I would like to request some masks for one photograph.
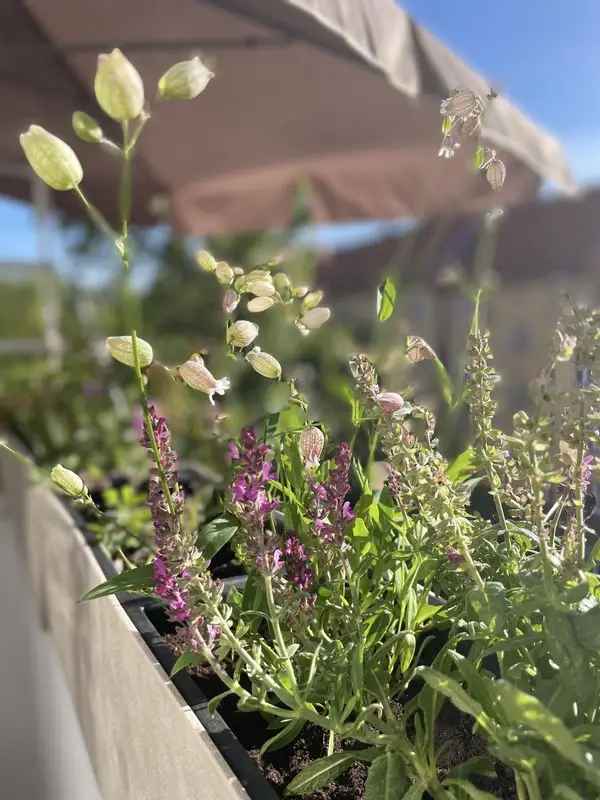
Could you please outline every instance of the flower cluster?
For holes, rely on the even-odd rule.
[[[315,533],[324,541],[330,543],[343,544],[345,526],[355,518],[350,502],[345,499],[350,490],[349,475],[352,456],[351,448],[346,442],[342,442],[334,459],[335,466],[330,472],[326,481],[321,483],[316,481],[311,482],[311,488],[313,496],[311,511]]]
[[[257,440],[256,433],[249,427],[242,431],[239,445],[231,442],[228,449],[229,458],[234,465],[234,475],[229,491],[232,510],[246,533],[245,545],[249,556],[254,559],[259,570],[274,573],[282,569],[283,563],[281,549],[271,545],[272,535],[265,532],[265,522],[269,515],[281,505],[278,500],[269,498],[267,491],[268,483],[276,477],[272,459],[272,452],[266,444]]]
[[[297,537],[293,535],[288,537],[285,544],[284,553],[286,574],[287,578],[299,588],[304,591],[309,591],[312,587],[314,575],[309,565],[308,556],[304,546]]]
[[[165,560],[160,554],[154,559],[153,570],[154,586],[156,594],[164,600],[169,609],[171,618],[175,621],[180,622],[185,622],[190,618],[191,614],[188,604],[187,593],[179,587],[178,579],[171,572]],[[189,577],[185,570],[178,576],[183,579]]]

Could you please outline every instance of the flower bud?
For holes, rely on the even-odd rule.
[[[131,336],[107,337],[106,342],[107,348],[111,356],[116,360],[121,363],[131,367],[135,367],[135,362],[133,344],[133,340]],[[153,362],[153,350],[150,344],[141,338],[136,337],[138,355],[140,368],[146,368]]]
[[[215,274],[220,284],[228,286],[233,282],[234,276],[234,272],[227,262],[223,261],[216,262]]]
[[[444,116],[456,117],[462,120],[466,120],[471,117],[476,117],[480,116],[484,108],[484,104],[482,98],[470,89],[462,88],[454,90],[451,96],[441,102],[440,113]]]
[[[407,336],[407,346],[406,355],[408,360],[412,363],[417,363],[424,360],[432,360],[436,358],[435,352],[433,350],[422,337],[412,336]]]
[[[376,397],[376,402],[384,413],[390,415],[402,409],[405,404],[404,399],[398,393],[392,392],[380,392]]]
[[[72,190],[81,182],[83,175],[82,167],[76,155],[69,145],[40,126],[31,125],[26,133],[20,134],[20,143],[30,165],[39,178],[52,188],[61,191]]]
[[[278,272],[273,277],[273,282],[276,289],[284,302],[290,300],[292,296],[292,286],[289,278],[284,272]]]
[[[504,184],[506,176],[506,166],[500,159],[494,158],[493,159],[485,171],[486,178],[492,190],[497,191],[501,189]]]
[[[103,133],[102,129],[98,123],[93,117],[82,111],[75,111],[72,116],[72,126],[75,133],[81,140],[90,143],[100,143],[103,138]]]
[[[207,250],[201,250],[196,253],[195,258],[198,265],[205,271],[209,273],[214,273],[217,267],[217,263],[215,259]]]
[[[309,330],[316,330],[326,323],[330,319],[331,311],[328,307],[317,307],[307,311],[300,319],[300,323]]]
[[[299,449],[301,458],[304,465],[308,468],[318,468],[321,455],[324,447],[325,439],[323,432],[318,427],[313,427],[305,428],[301,433],[299,439]]]
[[[323,298],[324,294],[322,290],[317,290],[308,293],[304,298],[302,304],[302,308],[303,312],[311,310],[315,308],[319,305]]]
[[[248,302],[247,307],[248,311],[252,313],[259,313],[269,309],[276,303],[275,299],[272,297],[256,297]]]
[[[99,54],[94,86],[95,94],[100,106],[108,116],[118,121],[125,121],[137,118],[143,110],[144,102],[144,88],[142,80],[137,70],[119,49],[115,49],[109,54]]]
[[[260,347],[254,347],[245,357],[255,371],[259,374],[268,379],[278,380],[281,378],[282,370],[280,363],[270,354],[261,351]]]
[[[240,301],[240,297],[237,292],[232,289],[227,289],[224,294],[222,304],[222,308],[225,314],[229,314],[233,312],[237,307]]]
[[[86,489],[83,479],[76,473],[66,468],[60,464],[56,464],[51,471],[50,476],[53,483],[69,496],[75,498],[80,497],[85,493]]]
[[[201,61],[199,57],[194,57],[193,59],[177,63],[168,69],[159,80],[158,89],[160,97],[167,100],[191,100],[198,96],[206,87],[214,75]]]
[[[257,325],[249,321],[243,320],[238,320],[227,329],[227,343],[236,348],[244,348],[248,346],[255,340],[259,333],[259,329]]]
[[[293,294],[294,298],[300,299],[306,297],[310,290],[309,286],[298,286],[293,288]]]
[[[244,291],[259,297],[272,297],[275,293],[275,288],[271,279],[255,279],[253,280],[247,280],[244,284]]]
[[[197,355],[193,355],[183,364],[176,369],[179,376],[190,388],[207,394],[211,404],[214,405],[214,394],[224,395],[226,391],[230,388],[230,380],[226,377],[219,379],[215,378],[205,365],[201,356]]]

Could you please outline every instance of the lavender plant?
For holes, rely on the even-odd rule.
[[[202,355],[194,354],[176,368],[158,365],[152,346],[135,331],[106,340],[111,356],[134,372],[145,424],[140,442],[150,457],[149,502],[156,544],[151,562],[93,589],[87,597],[98,597],[128,586],[151,593],[162,601],[174,630],[169,641],[179,657],[175,667],[213,672],[225,688],[211,705],[232,694],[243,711],[258,711],[272,720],[273,733],[262,753],[290,743],[307,726],[316,726],[327,734],[326,752],[287,785],[287,795],[307,795],[343,774],[356,760],[369,764],[365,800],[483,799],[500,795],[490,776],[508,773],[511,794],[522,800],[600,797],[598,702],[598,582],[586,511],[600,407],[594,372],[599,353],[598,314],[572,308],[559,326],[552,358],[539,386],[532,414],[519,413],[510,436],[495,428],[494,373],[488,334],[479,330],[477,309],[470,335],[466,398],[473,422],[473,446],[450,466],[438,446],[435,417],[413,394],[385,391],[368,356],[357,353],[349,363],[355,386],[353,404],[354,442],[332,442],[292,383],[289,407],[229,443],[230,473],[221,515],[197,531],[185,520],[185,503],[167,423],[147,398],[147,383],[157,366],[213,402],[231,389],[228,377],[215,378]],[[119,50],[100,58],[94,89],[100,106],[123,127],[121,145],[108,140],[93,119],[77,114],[73,124],[80,138],[114,150],[122,161],[120,228],[116,232],[83,193],[80,161],[66,144],[34,125],[21,139],[27,156],[38,175],[57,190],[75,190],[93,220],[110,237],[126,272],[130,263],[131,168],[136,146],[150,117],[140,76]],[[202,251],[197,261],[222,284],[226,347],[267,380],[281,380],[284,369],[275,356],[260,349],[256,322],[233,317],[243,300],[249,315],[288,307],[301,334],[321,326],[330,317],[320,292],[292,286],[285,272],[270,263],[245,272]],[[190,99],[204,90],[211,76],[197,59],[171,67],[158,84],[162,99]],[[482,109],[474,93],[456,93],[444,106],[446,147],[456,148],[455,135],[478,132]],[[211,573],[210,560],[229,542],[248,576],[243,590],[228,591]],[[476,747],[470,759],[450,752],[456,735],[444,747],[441,734],[451,704],[457,708],[454,727],[471,726]],[[439,372],[444,367],[424,340],[411,336],[406,351],[410,363],[433,360]],[[478,482],[488,488],[496,513],[487,519],[471,507],[471,489]],[[576,388],[559,390],[559,371],[565,364],[575,366]],[[372,485],[369,468],[376,458],[386,463],[384,488]],[[85,498],[84,483],[68,474],[69,492]],[[359,455],[358,437],[367,442],[365,459]]]

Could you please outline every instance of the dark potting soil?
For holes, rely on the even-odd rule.
[[[327,754],[327,735],[321,728],[307,725],[299,736],[287,747],[260,755],[260,748],[276,732],[268,728],[268,723],[259,713],[239,711],[236,697],[226,696],[217,710],[274,790],[282,796],[286,786],[301,770],[313,761]],[[438,762],[443,774],[472,757],[486,754],[484,738],[472,733],[473,719],[446,703],[438,717],[436,735],[438,751],[442,751]],[[363,800],[368,770],[368,764],[357,761],[335,782],[307,796],[303,800]],[[517,800],[513,772],[499,763],[495,763],[496,777],[477,776],[470,779],[476,786],[502,800]],[[207,698],[212,698],[223,692],[226,686],[213,674],[194,674],[193,678]],[[172,633],[175,628],[160,609],[148,609],[148,616],[161,634]],[[365,745],[352,741],[336,742],[336,750],[362,749]]]

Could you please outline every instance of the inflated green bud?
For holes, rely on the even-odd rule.
[[[283,301],[288,301],[292,296],[292,286],[289,277],[285,273],[282,272],[274,274],[273,278],[273,282],[276,289]]]
[[[203,92],[214,74],[203,64],[198,56],[193,59],[177,63],[167,70],[159,80],[158,89],[160,97],[167,100],[188,100],[193,99]]]
[[[198,265],[205,271],[209,273],[213,273],[216,271],[217,263],[215,259],[212,254],[205,250],[201,250],[196,253],[195,258]]]
[[[55,190],[63,191],[72,190],[81,182],[83,175],[82,167],[76,155],[69,145],[40,126],[31,125],[26,133],[20,134],[20,143],[30,165],[39,178]]]
[[[248,302],[247,307],[248,311],[252,313],[260,313],[267,310],[276,304],[276,300],[272,297],[261,297],[259,296],[254,298]]]
[[[90,143],[99,143],[104,139],[102,129],[98,123],[93,117],[82,111],[75,111],[72,116],[72,126],[75,133],[81,140]]]
[[[56,464],[51,471],[50,476],[53,483],[65,493],[71,497],[76,498],[80,497],[86,492],[86,488],[83,479],[76,473],[66,468],[60,464]]]
[[[135,367],[135,362],[133,344],[133,340],[131,336],[107,337],[106,342],[107,348],[111,356],[117,361],[131,367]],[[150,344],[141,338],[136,337],[139,365],[142,369],[147,367],[153,362],[153,350]]]
[[[143,110],[144,102],[144,87],[141,77],[135,67],[123,54],[119,49],[115,49],[109,54],[99,54],[94,86],[96,98],[100,106],[108,116],[118,121],[127,121],[137,118]]]
[[[220,261],[216,263],[215,274],[217,279],[221,285],[229,286],[233,282],[234,276],[234,271],[228,263],[224,261]]]
[[[322,300],[324,295],[323,291],[319,290],[308,292],[304,298],[302,302],[302,308],[304,312],[308,311],[318,306]]]

